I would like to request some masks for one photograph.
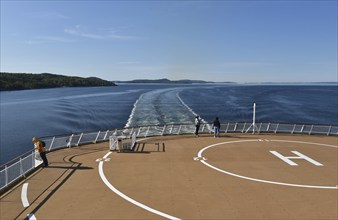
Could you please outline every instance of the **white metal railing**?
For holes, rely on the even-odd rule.
[[[86,144],[108,141],[110,136],[124,136],[129,139],[133,133],[138,137],[190,134],[194,133],[195,127],[193,124],[170,124],[166,125],[154,125],[139,127],[135,127],[102,131],[87,132],[48,137],[41,137],[40,139],[46,143],[46,152],[62,148],[78,146]],[[221,133],[245,133],[249,132],[262,133],[284,133],[297,134],[338,136],[338,125],[310,125],[275,123],[257,123],[252,127],[252,123],[242,122],[230,122],[221,124]],[[36,159],[36,154],[33,149],[28,155],[19,157],[14,161],[5,164],[0,167],[0,189],[1,191],[19,179],[26,176],[25,175],[30,171],[41,165],[41,161]],[[210,124],[202,124],[200,128],[200,133],[210,133],[212,132]]]

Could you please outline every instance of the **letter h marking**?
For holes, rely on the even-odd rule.
[[[302,159],[306,160],[311,163],[315,165],[316,166],[322,166],[324,165],[310,158],[305,155],[304,155],[297,151],[290,151],[293,153],[297,155],[298,156],[291,156],[287,157],[282,155],[276,151],[269,151],[273,154],[285,162],[292,166],[298,166],[298,164],[289,159]]]

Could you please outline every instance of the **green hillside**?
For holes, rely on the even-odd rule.
[[[0,90],[4,91],[5,90],[12,90],[35,89],[47,88],[68,87],[84,87],[107,86],[116,86],[113,82],[108,81],[95,77],[84,78],[80,77],[59,75],[47,73],[38,74],[18,73],[12,73],[0,72]]]

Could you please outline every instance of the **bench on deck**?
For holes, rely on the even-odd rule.
[[[153,145],[157,146],[157,150],[158,152],[160,151],[160,147],[162,144],[162,152],[165,152],[165,145],[162,141],[162,143],[158,142],[153,143],[145,142],[138,142],[136,146],[135,147],[135,151],[139,151],[140,148],[141,152],[143,152],[146,144],[155,144]],[[141,146],[142,144],[142,148]]]
[[[129,151],[133,151],[134,150],[137,143],[136,138],[136,132],[134,132],[131,137],[131,139],[128,139],[124,136],[115,136],[113,135],[109,137],[109,149],[112,150],[116,150],[119,152]]]

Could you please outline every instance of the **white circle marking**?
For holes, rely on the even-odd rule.
[[[159,215],[166,218],[176,220],[180,220],[180,219],[175,217],[159,211],[154,209],[139,202],[127,196],[117,189],[112,185],[110,183],[105,176],[104,172],[103,171],[103,162],[102,159],[99,163],[99,173],[101,178],[106,185],[115,193],[124,199],[132,203],[137,206],[155,214]],[[103,158],[104,159],[106,159],[111,153],[112,152],[108,152]]]
[[[200,160],[200,162],[209,167],[215,170],[232,176],[253,181],[266,183],[280,185],[298,187],[308,188],[329,189],[338,189],[338,186],[317,186],[309,185],[295,184],[279,182],[264,180],[240,175],[223,170],[216,167],[207,163],[206,161],[202,160]],[[208,146],[202,149],[198,152],[198,157],[203,157],[202,154],[204,151],[212,147],[214,147],[220,145],[245,142],[250,142],[259,141],[259,139],[254,139],[252,140],[244,140],[236,141],[224,142],[211,145]],[[316,143],[308,142],[295,141],[281,140],[271,140],[269,141],[280,142],[284,142],[301,143],[317,145],[332,147],[338,148],[337,147],[337,146],[325,144]]]

